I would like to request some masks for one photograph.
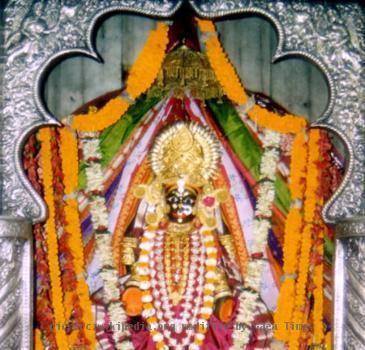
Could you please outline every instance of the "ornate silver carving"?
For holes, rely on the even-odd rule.
[[[21,218],[17,219],[0,216],[0,349],[28,349],[32,348],[33,298],[33,261],[31,221]]]
[[[348,349],[359,349],[365,347],[365,268],[363,263],[365,258],[365,237],[359,238],[350,238],[344,241],[345,272],[344,270],[346,284],[344,298],[346,313],[344,313],[344,341],[343,348]],[[363,218],[363,222],[365,222],[365,218]]]
[[[57,60],[59,56],[78,53],[99,59],[92,45],[92,34],[96,23],[100,18],[108,13],[126,11],[162,17],[167,17],[176,11],[181,2],[165,0],[146,0],[142,1],[134,0],[107,0],[103,1],[87,0],[78,1],[72,0],[51,1],[9,0],[5,8],[5,51],[6,59],[4,81],[4,103],[1,130],[1,149],[7,151],[2,153],[1,167],[3,195],[3,211],[9,215],[31,218],[36,222],[44,219],[46,215],[46,209],[42,200],[30,185],[23,172],[21,162],[21,151],[26,138],[32,130],[43,125],[57,124],[56,120],[48,112],[42,104],[42,81],[53,63]]]
[[[365,217],[356,217],[358,218],[349,219],[351,220],[341,222],[336,225],[336,234],[337,238],[361,237],[365,237]]]
[[[247,0],[196,0],[192,2],[194,9],[203,17],[221,17],[229,14],[246,13],[255,13],[264,16],[273,22],[279,35],[279,42],[274,61],[285,56],[296,54],[303,56],[317,64],[327,77],[330,90],[330,99],[327,109],[319,121],[313,124],[329,128],[340,136],[350,151],[350,159],[344,181],[340,187],[326,205],[323,211],[324,218],[328,222],[334,222],[341,219],[358,215],[363,215],[365,211],[365,117],[363,99],[365,88],[364,70],[365,50],[365,20],[360,3],[349,2],[343,3],[327,2],[312,4],[308,1],[299,1],[289,2],[285,1]]]

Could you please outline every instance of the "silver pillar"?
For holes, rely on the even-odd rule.
[[[31,223],[28,219],[4,216],[0,216],[0,349],[28,350],[33,348],[33,271],[32,228]]]
[[[336,246],[334,276],[335,285],[334,313],[334,350],[351,349],[365,349],[365,217],[356,217],[336,224]]]

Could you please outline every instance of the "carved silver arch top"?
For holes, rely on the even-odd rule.
[[[3,211],[9,215],[32,218],[35,222],[45,218],[45,205],[28,183],[23,173],[21,163],[21,148],[26,137],[35,127],[57,123],[42,105],[39,95],[41,81],[46,69],[58,55],[79,52],[96,58],[97,54],[91,46],[90,37],[94,23],[107,12],[125,11],[164,18],[172,16],[184,1],[170,0],[63,0],[55,1],[9,0],[5,8],[5,64],[1,142],[2,151],[0,169],[2,175]],[[314,4],[308,0],[295,1],[233,0],[189,0],[190,4],[199,16],[214,18],[237,13],[247,13],[260,14],[272,21],[279,35],[279,45],[274,59],[292,54],[300,54],[318,64],[328,78],[331,95],[331,99],[327,110],[320,120],[320,124],[333,130],[343,138],[349,151],[348,170],[343,183],[335,195],[327,204],[324,210],[325,219],[330,222],[365,214],[365,123],[363,98],[365,90],[364,68],[365,54],[365,23],[360,3],[339,3],[323,2]]]

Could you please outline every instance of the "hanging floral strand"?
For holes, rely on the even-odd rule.
[[[103,300],[107,307],[111,323],[114,326],[113,331],[113,339],[116,345],[116,350],[124,350],[133,349],[133,345],[129,339],[129,332],[125,325],[127,318],[122,304],[120,300],[119,277],[113,262],[112,241],[111,235],[108,229],[108,216],[105,199],[103,195],[103,171],[100,162],[101,157],[99,136],[94,133],[86,133],[82,135],[81,144],[83,153],[83,157],[87,164],[86,173],[87,184],[85,194],[89,199],[89,203],[93,230],[95,234],[96,242],[96,249],[95,253],[101,263],[102,268],[100,274],[103,281]]]
[[[235,70],[223,48],[220,42],[214,25],[212,21],[197,19],[198,24],[200,31],[204,34],[203,38],[206,48],[206,52],[211,66],[227,97],[233,102],[241,106],[248,102],[248,97],[242,84]],[[268,110],[257,104],[246,114],[259,126],[263,128],[268,128],[281,133],[296,133],[304,129],[307,124],[305,118],[287,114],[283,116]]]
[[[48,128],[43,128],[38,134],[38,138],[41,143],[41,160],[43,175],[44,198],[48,208],[48,218],[45,225],[47,233],[48,260],[48,264],[50,272],[51,288],[51,295],[52,305],[54,312],[54,317],[55,325],[60,325],[59,329],[57,329],[55,333],[57,345],[59,350],[68,350],[69,348],[68,340],[64,328],[61,326],[65,325],[65,317],[63,305],[63,294],[60,276],[60,269],[58,255],[58,244],[55,217],[55,210],[53,186],[52,156],[51,147],[51,130]]]
[[[257,310],[260,297],[260,293],[262,274],[264,267],[264,258],[266,250],[268,234],[271,227],[272,206],[275,198],[275,189],[276,169],[279,158],[279,153],[280,135],[273,131],[265,130],[263,140],[262,138],[264,150],[260,165],[260,177],[258,195],[256,206],[255,214],[252,252],[248,263],[247,274],[245,277],[245,289],[240,293],[239,300],[239,308],[236,322],[247,325],[244,329],[236,328],[233,332],[233,344],[230,350],[241,350],[247,345],[250,339],[251,327],[255,315]]]
[[[285,225],[285,238],[283,250],[283,256],[284,260],[282,282],[280,290],[277,308],[274,317],[276,327],[275,338],[283,341],[287,341],[289,337],[289,331],[285,325],[291,318],[295,300],[295,282],[297,277],[299,248],[301,243],[301,235],[303,219],[302,214],[302,203],[305,189],[306,167],[306,161],[308,153],[306,135],[305,131],[297,134],[293,142],[291,155],[290,178],[289,188],[291,193],[292,200],[290,210],[287,217]]]
[[[94,132],[101,131],[117,122],[128,109],[132,103],[152,85],[156,78],[160,70],[165,55],[166,47],[168,43],[168,34],[169,26],[163,23],[158,23],[156,29],[151,31],[147,40],[140,54],[134,64],[127,79],[126,88],[122,95],[111,100],[103,107],[99,111],[95,108],[91,108],[87,114],[75,115],[64,119],[62,123],[70,125],[74,129],[81,132]]]
[[[47,255],[47,249],[45,227],[41,224],[35,224],[33,230],[35,250],[35,258],[37,262],[36,267],[36,279],[35,283],[36,291],[36,302],[35,306],[36,318],[39,323],[39,327],[35,331],[35,345],[37,349],[43,349],[43,341],[50,350],[54,350],[57,348],[55,334],[49,325],[55,323],[53,315],[52,305],[49,293],[50,285],[50,279]],[[36,135],[31,135],[24,148],[23,157],[23,166],[33,187],[39,194],[43,194],[42,181],[40,177],[42,173],[37,171],[42,166],[39,163],[39,143],[37,142]]]
[[[295,305],[292,317],[292,324],[302,324],[306,318],[305,312],[308,275],[310,260],[310,256],[312,244],[312,234],[315,224],[315,220],[317,196],[317,190],[319,186],[319,171],[317,165],[319,158],[319,148],[320,130],[313,129],[309,131],[308,154],[307,177],[307,184],[305,192],[304,211],[304,220],[305,222],[302,239],[299,263],[299,272],[295,290]],[[289,346],[289,350],[297,350],[299,347],[299,339],[301,335],[301,330],[290,332]]]
[[[78,185],[78,147],[76,137],[71,130],[63,127],[60,131],[60,152],[62,163],[62,168],[64,176],[64,200],[65,204],[64,209],[66,223],[65,228],[69,233],[68,244],[69,251],[72,257],[74,272],[77,276],[76,283],[76,287],[74,292],[78,300],[72,300],[73,307],[77,309],[76,316],[76,322],[83,326],[83,331],[87,342],[92,350],[96,345],[95,331],[84,326],[94,323],[92,312],[91,301],[89,296],[89,292],[85,277],[84,256],[83,245],[76,190]],[[78,309],[75,307],[74,302],[77,302]]]

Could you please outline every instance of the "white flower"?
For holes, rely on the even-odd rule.
[[[151,308],[153,309],[147,309],[142,311],[142,316],[146,319],[150,317],[155,315],[156,312],[155,309]]]
[[[216,253],[217,251],[218,250],[214,247],[207,247],[206,252],[208,253],[206,254],[212,253]]]
[[[149,250],[152,248],[152,244],[148,242],[143,242],[139,245],[140,247],[140,249]]]
[[[262,141],[263,146],[264,148],[271,147],[278,147],[280,143],[280,141],[281,135],[278,133],[274,131],[267,129],[266,129],[263,136]]]
[[[102,168],[100,164],[98,163],[92,163],[85,169],[86,173],[87,183],[86,189],[88,192],[95,191],[102,191],[103,189],[103,182],[104,180]]]
[[[208,307],[202,307],[200,311],[202,314],[211,314],[212,312],[212,308]]]
[[[146,281],[144,281],[140,283],[140,289],[143,290],[148,290],[151,286],[150,282]]]
[[[107,227],[108,225],[108,214],[105,203],[105,199],[102,197],[96,196],[90,203],[90,208],[91,218],[95,229],[99,226],[103,226]]]
[[[144,263],[149,261],[148,255],[140,254],[139,261],[140,262],[144,262]]]
[[[101,156],[99,144],[99,139],[85,139],[81,141],[81,142],[83,153],[84,158],[87,159],[93,157],[101,158]]]
[[[215,288],[213,284],[209,283],[208,282],[205,286],[205,289],[212,291],[214,291]]]
[[[260,165],[260,179],[267,178],[271,180],[274,180],[276,176],[276,170],[278,165],[279,155],[279,151],[276,149],[268,149],[270,150],[265,150],[265,151],[262,157]]]
[[[145,303],[150,303],[153,299],[151,295],[145,295],[143,296],[142,297],[142,302]]]
[[[157,333],[153,335],[153,339],[156,343],[162,341],[163,339],[163,338],[162,334],[158,332],[159,333]]]
[[[262,215],[266,217],[270,217],[272,212],[272,205],[275,198],[275,186],[273,182],[267,181],[261,184],[260,185],[259,190],[259,194],[258,199],[256,205],[256,210],[255,215]]]
[[[205,275],[206,278],[214,278],[216,277],[216,273],[213,271],[208,271]]]
[[[206,266],[216,266],[217,261],[216,260],[216,259],[209,258],[208,260],[207,258],[205,262]]]

